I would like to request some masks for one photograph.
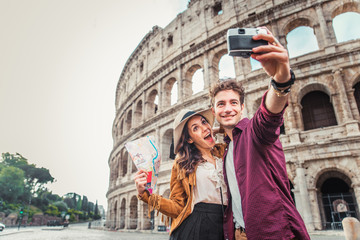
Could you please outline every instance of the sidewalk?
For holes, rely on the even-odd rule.
[[[62,226],[50,226],[52,227],[44,226],[36,226],[31,227],[20,227],[19,231],[17,227],[14,227],[6,228],[1,232],[0,233],[0,239],[1,237],[2,236],[24,233],[38,231],[38,230],[55,231],[60,231],[64,229],[64,227]]]
[[[29,229],[22,227],[18,230],[17,226],[12,228],[6,228],[2,231],[0,233],[0,239],[2,235],[3,236],[15,234],[20,233],[32,232],[35,230],[33,229]]]

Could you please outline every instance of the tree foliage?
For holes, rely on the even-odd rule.
[[[2,169],[0,173],[0,197],[5,200],[9,202],[18,202],[24,192],[25,185],[24,184],[24,173],[22,170],[12,166],[4,166],[6,167],[2,167]]]
[[[86,196],[77,194],[73,192],[67,194],[62,197],[49,191],[46,187],[46,183],[51,183],[55,180],[51,175],[48,169],[42,167],[38,167],[34,164],[30,164],[27,159],[18,153],[14,154],[6,153],[2,153],[0,161],[0,210],[7,215],[14,212],[18,213],[19,209],[24,209],[24,213],[28,216],[30,222],[33,215],[38,212],[42,212],[45,214],[60,217],[62,212],[70,215],[70,221],[87,220],[100,218],[97,204],[90,202]]]
[[[6,166],[10,166],[18,168],[24,171],[24,175],[26,187],[32,194],[38,189],[43,187],[46,184],[50,182],[53,183],[54,179],[51,175],[48,169],[41,167],[42,168],[37,168],[35,164],[29,164],[26,158],[22,156],[22,155],[18,153],[14,154],[11,154],[7,152],[2,154],[2,164]]]

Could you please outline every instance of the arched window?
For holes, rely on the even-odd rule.
[[[128,158],[128,153],[125,151],[123,155],[122,159],[121,163],[122,162],[121,166],[122,170],[122,177],[123,177],[127,174]]]
[[[166,107],[176,104],[178,99],[178,86],[177,82],[175,78],[170,78],[166,83],[164,87],[163,96],[163,106]]]
[[[151,117],[155,115],[157,113],[158,109],[159,99],[157,90],[152,90],[148,97],[147,104],[147,117]]]
[[[129,222],[130,220],[129,228],[131,229],[135,229],[137,228],[138,214],[137,210],[138,200],[136,196],[134,196],[131,198],[130,205],[130,217]]]
[[[287,40],[287,46],[290,58],[296,57],[311,52],[319,50],[319,49],[316,37],[312,28],[305,26],[301,26],[294,29],[288,33],[286,38]]]
[[[192,78],[192,93],[195,94],[200,92],[204,90],[204,80],[203,71],[202,69],[198,69],[194,74]]]
[[[142,118],[142,102],[141,100],[137,103],[135,111],[135,123],[138,123],[135,125],[137,125],[141,122]]]
[[[326,229],[333,229],[342,227],[341,222],[345,217],[351,217],[358,218],[358,208],[356,198],[354,194],[354,190],[352,187],[353,182],[349,177],[342,173],[337,171],[329,171],[322,174],[317,181],[316,185],[319,190],[319,206],[321,210],[322,219],[324,220],[323,225]]]
[[[360,14],[355,12],[347,12],[336,16],[333,20],[333,26],[336,38],[338,43],[356,39],[360,38],[360,24],[354,24],[360,22]]]
[[[355,91],[354,90],[354,95],[357,105],[359,113],[360,113],[360,82],[359,82],[353,87]]]
[[[304,126],[304,130],[308,130],[335,125],[337,125],[336,117],[334,111],[333,107],[330,101],[330,97],[323,92],[319,91],[314,91],[307,94],[303,97],[301,101],[302,109],[302,114]]]
[[[132,125],[132,110],[130,110],[127,115],[126,122],[126,129],[128,133],[131,129]]]
[[[173,131],[172,129],[168,129],[163,136],[161,141],[162,143],[162,151],[163,161],[168,161],[170,159],[171,149],[171,145],[173,137]]]
[[[121,202],[120,215],[120,229],[123,229],[125,226],[125,212],[126,202],[125,197],[124,200],[123,198]]]
[[[178,97],[178,85],[177,80],[173,85],[171,91],[171,105],[173,105],[177,103]]]
[[[234,62],[233,57],[230,56],[226,54],[222,56],[219,62],[219,79],[222,80],[230,78],[234,79],[236,77],[235,74]]]
[[[123,134],[123,120],[121,120],[120,129],[120,136],[124,135]]]

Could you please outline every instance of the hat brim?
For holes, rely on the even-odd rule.
[[[173,133],[174,139],[174,152],[176,155],[179,149],[179,145],[182,133],[185,125],[190,118],[196,115],[200,115],[204,117],[207,120],[211,127],[213,126],[215,120],[213,115],[212,112],[211,107],[210,109],[198,111],[199,112],[194,112],[190,110],[185,109],[180,112],[175,119],[174,124],[174,135]],[[186,117],[183,116],[187,115],[186,116]]]

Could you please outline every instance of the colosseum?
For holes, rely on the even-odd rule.
[[[360,0],[233,0],[190,0],[186,10],[178,14],[164,29],[156,26],[145,36],[128,59],[121,73],[116,90],[116,116],[113,123],[113,148],[108,161],[110,172],[108,195],[107,227],[114,229],[166,231],[161,215],[153,214],[149,218],[147,205],[138,199],[133,178],[136,169],[124,146],[126,142],[145,136],[154,136],[162,156],[162,160],[157,189],[159,194],[168,197],[170,192],[169,185],[170,173],[173,162],[173,155],[170,148],[173,136],[172,127],[173,119],[182,107],[197,110],[204,109],[210,106],[208,94],[209,87],[216,81],[229,77],[242,82],[246,90],[245,106],[247,117],[252,117],[259,105],[263,93],[268,87],[270,79],[254,62],[244,58],[232,58],[227,55],[226,33],[228,28],[265,26],[272,31],[289,51],[291,67],[298,78],[292,89],[280,137],[286,155],[288,175],[295,203],[304,220],[309,231],[333,229],[342,229],[341,220],[347,216],[359,218],[360,188],[360,36],[347,38],[343,35],[360,21]],[[344,20],[340,28],[335,25],[348,16],[353,17],[358,20]],[[223,76],[227,68],[232,69],[232,75]],[[312,43],[312,48],[303,50],[308,43]],[[298,41],[301,36],[304,41]]]

